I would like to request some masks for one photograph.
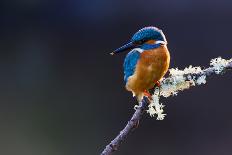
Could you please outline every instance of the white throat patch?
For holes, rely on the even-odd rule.
[[[135,48],[132,50],[135,50],[139,52],[140,53],[144,52],[144,50],[140,48]]]

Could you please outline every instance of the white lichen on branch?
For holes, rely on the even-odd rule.
[[[169,75],[167,78],[163,78],[160,82],[161,86],[157,89],[155,89],[154,93],[152,96],[151,104],[149,105],[149,109],[146,111],[151,115],[149,116],[155,117],[153,116],[157,115],[157,120],[163,120],[166,115],[166,114],[162,113],[164,112],[163,108],[164,106],[163,104],[159,102],[159,98],[163,96],[164,97],[176,96],[177,95],[179,91],[184,91],[182,90],[188,89],[192,86],[201,85],[206,83],[206,77],[211,74],[213,73],[218,74],[222,74],[225,69],[232,63],[232,59],[228,60],[223,59],[220,57],[213,59],[210,62],[210,67],[204,70],[200,67],[194,67],[190,66],[184,69],[185,70],[180,70],[177,68],[173,69],[169,69]]]
[[[210,61],[210,68],[203,69],[200,67],[195,67],[189,66],[183,70],[179,70],[178,68],[169,70],[170,72],[168,77],[161,80],[161,86],[154,89],[154,92],[152,96],[152,100],[150,100],[145,96],[142,101],[139,105],[135,106],[135,111],[131,119],[120,133],[106,146],[101,155],[110,155],[119,148],[120,145],[133,130],[137,128],[139,122],[142,117],[143,113],[147,111],[152,117],[157,116],[157,120],[163,120],[166,115],[163,112],[164,105],[159,101],[160,97],[168,97],[177,95],[178,92],[189,88],[193,86],[204,84],[206,83],[206,77],[210,76],[213,74],[221,74],[227,70],[232,69],[232,59],[228,60],[223,59],[219,57]]]
[[[213,66],[214,69],[216,74],[221,74],[228,65],[232,62],[232,58],[228,60],[223,59],[220,57],[213,59],[210,61],[210,65]]]
[[[151,117],[155,117],[153,116],[157,115],[157,120],[163,120],[166,114],[163,114],[164,110],[163,112],[164,105],[163,104],[159,102],[160,94],[159,96],[160,91],[159,88],[156,88],[153,95],[152,94],[152,99],[150,104],[149,104],[147,112],[149,113]]]

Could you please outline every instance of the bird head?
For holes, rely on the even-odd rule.
[[[155,27],[150,26],[152,27],[146,27],[141,29],[134,34],[131,39],[130,42],[122,46],[111,53],[111,55],[113,55],[117,53],[120,53],[124,51],[130,50],[136,48],[147,49],[151,48],[150,49],[157,47],[162,44],[166,45],[167,43],[165,36],[161,30]],[[152,46],[146,46],[149,44],[154,45]]]

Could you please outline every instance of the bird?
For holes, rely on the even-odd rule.
[[[124,45],[110,53],[112,55],[114,55],[125,51],[129,51],[124,60],[123,66],[124,74],[125,88],[129,91],[137,98],[138,102],[141,102],[144,96],[148,97],[152,100],[149,90],[153,88],[157,85],[159,86],[159,80],[162,79],[167,72],[170,64],[170,55],[169,51],[167,47],[167,41],[165,36],[162,30],[156,27],[152,26],[148,26],[141,29],[136,32],[132,37],[128,43]]]

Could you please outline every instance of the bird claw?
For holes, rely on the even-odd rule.
[[[146,90],[144,90],[144,97],[145,95],[148,99],[152,100],[152,97],[150,93]]]
[[[155,88],[157,86],[158,87],[162,86],[161,85],[159,81],[155,81]]]

